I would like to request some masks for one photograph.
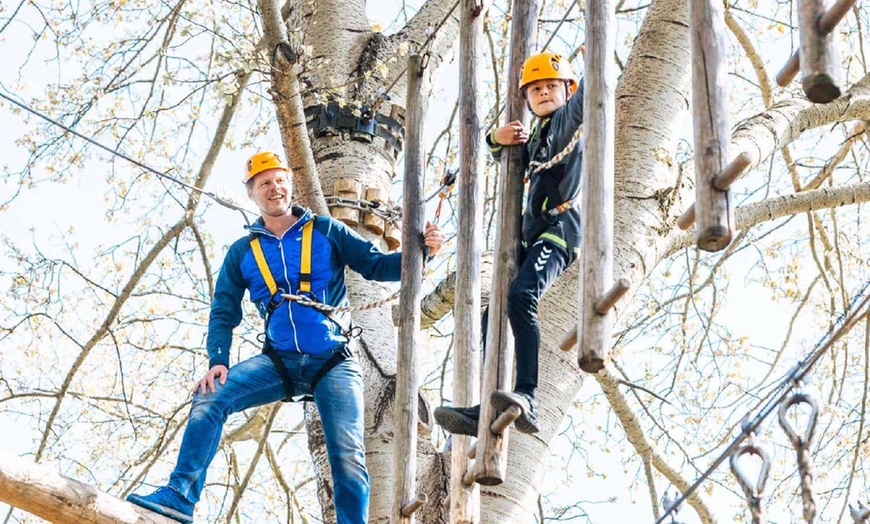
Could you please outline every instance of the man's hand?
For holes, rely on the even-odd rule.
[[[492,132],[492,137],[496,143],[507,146],[524,143],[529,139],[528,131],[523,124],[518,119],[503,126],[497,128]]]
[[[445,239],[445,237],[443,233],[437,225],[427,221],[425,228],[424,237],[424,245],[428,248],[429,256],[434,256],[440,249]]]
[[[192,393],[200,392],[203,395],[207,395],[209,390],[212,394],[216,392],[215,385],[215,378],[219,378],[221,386],[225,383],[227,378],[228,370],[226,366],[218,364],[212,367],[201,380],[196,383]]]

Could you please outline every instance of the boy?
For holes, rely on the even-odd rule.
[[[577,207],[581,185],[582,139],[565,155],[559,154],[568,148],[583,119],[583,89],[576,79],[566,58],[554,53],[540,53],[530,57],[524,62],[519,87],[530,109],[539,120],[531,133],[517,120],[495,129],[486,138],[491,154],[498,160],[503,147],[526,144],[523,160],[529,185],[522,223],[522,246],[519,271],[511,285],[507,302],[507,312],[515,340],[516,382],[513,392],[498,390],[492,393],[491,402],[501,412],[515,404],[523,411],[515,423],[517,430],[526,433],[539,432],[534,396],[537,385],[540,338],[537,311],[541,296],[578,255],[580,242],[580,213]],[[479,406],[450,408],[441,406],[434,411],[435,419],[447,433],[477,436]],[[549,167],[535,172],[538,167],[557,157],[561,157]]]

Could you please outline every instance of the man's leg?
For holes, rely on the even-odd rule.
[[[538,359],[540,344],[540,333],[538,321],[538,308],[542,295],[565,269],[570,261],[567,250],[552,243],[539,240],[530,247],[510,288],[507,303],[507,311],[514,337],[516,365],[516,383],[513,391],[523,397],[504,392],[493,396],[493,401],[500,410],[511,404],[516,404],[523,408],[524,413],[516,422],[517,429],[526,432],[537,432],[537,424],[534,402],[534,397],[538,381]]]
[[[252,407],[283,399],[285,395],[284,385],[273,364],[266,355],[260,354],[230,368],[224,385],[215,382],[216,392],[205,395],[198,393],[194,395],[188,422],[184,432],[177,462],[168,484],[171,493],[167,493],[164,487],[159,491],[164,494],[155,498],[159,505],[165,505],[184,514],[191,513],[194,506],[198,501],[205,482],[207,470],[217,451],[224,423],[230,414]],[[133,502],[155,510],[147,504],[151,496],[131,495]],[[181,507],[174,507],[177,501]]]
[[[363,383],[361,370],[356,358],[344,360],[333,368],[319,381],[313,394],[322,423],[333,480],[337,524],[367,524],[370,482],[365,464]],[[303,374],[312,377],[329,357],[311,357]]]

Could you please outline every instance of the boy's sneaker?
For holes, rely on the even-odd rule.
[[[185,524],[193,524],[193,518],[194,506],[169,487],[163,487],[149,495],[130,494],[126,500],[132,503],[150,510],[164,516]]]
[[[501,390],[497,390],[492,393],[491,399],[491,403],[495,409],[502,412],[507,410],[510,406],[516,406],[520,408],[522,412],[518,418],[513,422],[518,431],[529,434],[538,432],[539,430],[536,412],[536,404],[534,398],[529,394],[522,392],[509,392]]]
[[[442,406],[435,409],[434,416],[436,423],[442,427],[447,433],[461,435],[466,435],[476,437],[478,433],[478,425],[480,410],[480,405],[470,407],[446,407]]]

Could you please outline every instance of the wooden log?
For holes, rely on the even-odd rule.
[[[97,524],[172,524],[176,521],[161,516],[148,510],[106,494],[82,482],[60,475],[51,467],[34,463],[5,450],[0,450],[0,501],[56,524],[80,524],[84,523]]]
[[[478,457],[475,462],[475,481],[485,485],[496,485],[502,483],[506,474],[509,431],[497,436],[490,431],[490,426],[497,413],[489,401],[492,392],[499,388],[511,391],[514,359],[513,342],[506,315],[507,297],[510,284],[517,274],[523,197],[523,147],[508,147],[502,152],[498,188],[499,193],[496,234],[496,249],[490,299],[482,390],[481,415],[478,437]],[[515,0],[512,9],[511,45],[508,73],[508,99],[505,122],[519,120],[528,125],[529,115],[526,104],[518,89],[522,63],[534,50],[538,8],[535,0]]]
[[[848,11],[855,4],[856,0],[838,0],[826,13],[819,18],[818,27],[820,34],[825,35],[833,31]],[[776,78],[777,84],[781,87],[785,87],[792,82],[797,74],[800,70],[800,51],[796,50],[791,56]]]
[[[695,202],[677,219],[677,226],[682,230],[688,230],[694,224],[695,220]]]
[[[428,502],[428,497],[425,493],[421,493],[416,495],[413,500],[412,500],[402,508],[401,512],[404,517],[409,518],[419,509]]]
[[[457,180],[458,192],[458,223],[456,285],[454,299],[454,363],[453,392],[454,404],[461,406],[472,406],[480,403],[481,273],[481,261],[483,246],[483,198],[481,181],[484,169],[482,143],[484,130],[483,111],[480,105],[482,98],[481,56],[484,11],[475,12],[477,0],[462,0],[460,7],[459,77],[460,81],[459,108],[459,155],[460,169]],[[477,524],[480,520],[480,486],[473,482],[473,461],[476,448],[470,436],[453,435],[451,455],[450,523]]]
[[[495,421],[491,424],[490,429],[494,434],[503,434],[512,423],[522,414],[522,410],[517,406],[511,406],[506,410],[497,416]]]
[[[341,198],[354,201],[359,200],[361,192],[361,183],[355,179],[347,178],[342,178],[335,181],[333,195]],[[360,213],[358,209],[336,205],[334,205],[329,209],[332,217],[350,226],[355,226],[359,224],[359,217]]]
[[[384,233],[386,221],[380,216],[372,212],[363,212],[363,226],[370,231],[378,235],[382,235]],[[365,193],[365,200],[368,202],[372,202],[385,205],[386,201],[384,193],[380,188],[366,188]]]
[[[819,21],[825,13],[825,0],[801,0],[798,4],[798,18],[800,33],[800,66],[802,77],[802,87],[808,99],[816,103],[828,103],[840,97],[842,90],[842,77],[836,35],[832,32],[823,32],[819,25]]]
[[[384,236],[389,252],[398,249],[401,244],[402,232],[401,223],[385,222]]]
[[[716,189],[713,184],[716,177],[722,173],[729,158],[728,149],[730,142],[730,116],[728,104],[728,79],[724,16],[722,0],[690,0],[690,15],[693,74],[692,93],[695,152],[696,195],[695,216],[697,224],[696,239],[699,248],[708,251],[719,251],[730,243],[734,228],[733,211],[729,192]]]
[[[416,457],[418,429],[417,421],[418,399],[417,357],[420,345],[420,305],[422,298],[423,247],[422,240],[425,221],[423,199],[425,172],[425,154],[423,133],[427,101],[424,95],[427,91],[420,55],[411,55],[407,71],[407,117],[405,129],[406,148],[402,211],[404,224],[402,241],[407,248],[403,254],[401,264],[400,320],[398,332],[398,348],[394,415],[395,425],[395,457],[403,458],[394,462],[393,479],[393,501],[391,523],[404,524],[414,523],[414,514],[405,515],[405,502],[417,497],[416,482]]]
[[[586,24],[587,45],[585,59],[583,186],[581,205],[583,246],[581,250],[578,337],[580,341],[577,358],[582,370],[593,373],[601,369],[608,356],[613,322],[612,315],[596,313],[594,303],[612,286],[613,260],[614,159],[616,66],[614,62],[616,28],[614,3],[610,0],[587,3]]]

